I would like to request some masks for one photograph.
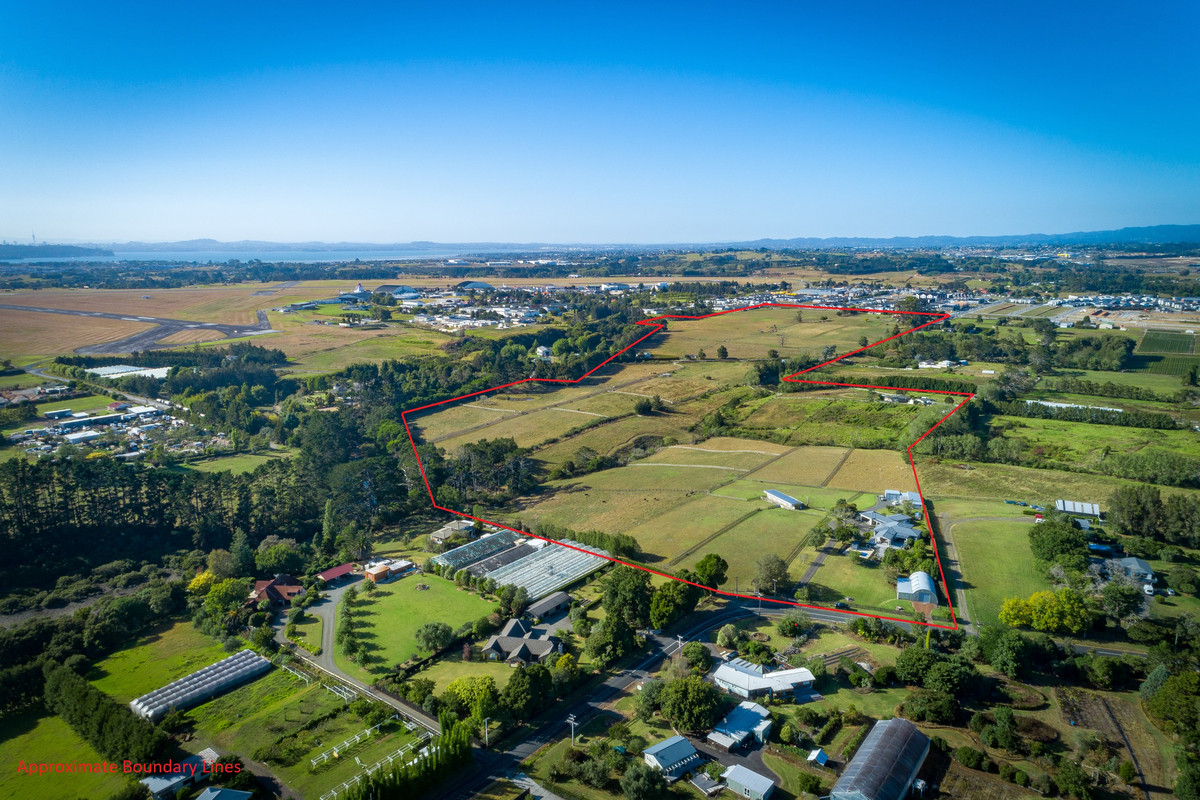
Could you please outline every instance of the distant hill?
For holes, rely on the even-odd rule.
[[[99,247],[50,244],[36,245],[0,244],[0,260],[19,259],[56,258],[96,256],[113,256],[112,250]]]
[[[1116,230],[1046,234],[1000,235],[996,236],[929,236],[878,238],[858,237],[766,239],[727,243],[731,246],[779,249],[789,248],[812,249],[839,247],[873,247],[896,248],[923,247],[948,247],[977,245],[1008,246],[1061,244],[1066,245],[1150,244],[1200,243],[1200,225],[1160,225],[1145,227],[1128,227]]]
[[[263,251],[309,253],[358,251],[425,252],[436,250],[466,254],[530,253],[540,251],[562,252],[568,248],[578,250],[632,250],[741,248],[798,249],[855,248],[933,248],[971,246],[1086,245],[1135,245],[1200,243],[1200,225],[1159,225],[1146,227],[1128,227],[1115,230],[1044,234],[960,236],[870,237],[830,237],[764,238],[746,241],[690,242],[664,242],[655,244],[603,243],[474,242],[460,243],[417,241],[402,243],[336,242],[298,242],[286,243],[252,240],[225,242],[207,238],[173,242],[134,242],[95,244],[79,247],[60,245],[0,245],[0,258],[18,258],[111,255],[114,249],[122,254],[144,252],[259,252]]]

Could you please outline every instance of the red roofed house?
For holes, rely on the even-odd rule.
[[[353,572],[355,564],[350,562],[326,570],[317,574],[317,577],[325,583],[330,583],[338,581]]]
[[[264,599],[268,600],[272,605],[289,605],[294,597],[302,595],[305,590],[293,576],[286,574],[280,574],[270,581],[263,580],[257,581],[248,599],[248,603],[257,604]]]

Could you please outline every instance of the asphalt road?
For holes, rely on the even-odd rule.
[[[265,311],[256,311],[257,321],[254,325],[234,325],[218,323],[210,323],[135,315],[127,315],[66,309],[61,309],[8,304],[0,304],[1,309],[97,318],[121,321],[140,322],[156,326],[117,341],[83,347],[74,351],[79,354],[121,354],[155,348],[160,340],[181,331],[197,329],[212,330],[222,333],[226,339],[270,331],[271,327]]]

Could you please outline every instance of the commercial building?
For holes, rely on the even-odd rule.
[[[902,800],[907,797],[930,749],[930,740],[906,719],[894,718],[876,723],[829,793],[830,800]]]
[[[529,606],[526,610],[527,615],[535,619],[543,619],[568,609],[571,603],[570,595],[562,591],[557,591]]]

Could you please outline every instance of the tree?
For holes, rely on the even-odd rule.
[[[629,764],[620,780],[620,786],[627,800],[656,800],[665,796],[667,791],[667,785],[664,777],[660,771],[652,767],[642,759],[634,759]]]
[[[1031,527],[1029,533],[1030,547],[1035,557],[1050,564],[1058,564],[1082,571],[1086,566],[1087,546],[1085,534],[1071,520],[1063,518],[1051,519]]]
[[[724,359],[728,358],[728,350],[724,345],[720,345],[717,349],[717,355],[718,359]]]
[[[733,624],[727,624],[718,631],[717,640],[717,644],[722,647],[731,649],[736,648],[741,637],[741,633]]]
[[[1061,795],[1079,800],[1088,800],[1092,797],[1091,788],[1091,779],[1078,763],[1066,759],[1060,766],[1059,771],[1054,780],[1056,787]]]
[[[915,646],[911,646],[904,649],[897,657],[895,666],[897,677],[906,683],[914,685],[922,685],[926,674],[942,657],[938,653]]]
[[[773,592],[777,589],[779,584],[787,584],[790,580],[787,564],[780,556],[774,553],[766,553],[758,558],[756,562],[756,569],[753,581],[755,588],[760,592]]]
[[[214,549],[209,554],[207,560],[207,568],[218,580],[223,579],[237,577],[238,574],[234,560],[229,551],[222,549]]]
[[[651,627],[655,629],[662,629],[678,618],[685,610],[685,606],[690,587],[676,581],[669,581],[655,590],[651,600],[649,618]]]
[[[440,622],[429,622],[423,624],[416,630],[415,637],[418,644],[425,652],[436,653],[449,646],[453,638],[453,631],[448,624]]]
[[[644,416],[651,414],[653,410],[652,401],[648,398],[640,398],[634,402],[634,410],[637,415]]]
[[[925,688],[954,696],[962,696],[967,689],[971,688],[977,677],[977,672],[974,667],[957,658],[951,658],[934,663],[924,675],[923,684]]]
[[[703,674],[708,672],[712,664],[712,660],[711,655],[707,647],[702,643],[698,641],[691,641],[684,645],[682,649],[682,655],[692,669],[696,670]]]
[[[796,637],[808,632],[812,628],[813,622],[811,616],[801,610],[793,608],[785,612],[776,624],[777,631],[783,636]]]
[[[1197,593],[1198,577],[1195,569],[1185,566],[1177,566],[1168,571],[1166,578],[1168,586],[1173,590],[1180,593],[1193,595]]]
[[[1109,581],[1101,591],[1101,607],[1112,622],[1118,624],[1122,621],[1138,614],[1144,606],[1145,596],[1143,592],[1131,583],[1114,579]]]
[[[720,695],[715,686],[706,682],[698,676],[693,675],[670,682],[663,688],[661,706],[663,715],[677,728],[685,731],[696,732],[711,728],[719,716],[720,704]]]
[[[726,583],[727,579],[728,564],[720,555],[713,553],[708,553],[695,566],[697,582],[714,589]]]
[[[621,616],[632,628],[645,627],[649,619],[650,605],[653,590],[648,572],[623,565],[619,565],[608,575],[603,602],[609,616]]]
[[[326,556],[332,554],[336,546],[337,530],[337,518],[332,499],[326,499],[324,509],[322,529],[319,541],[319,551]]]
[[[215,621],[223,620],[239,608],[246,602],[251,586],[250,579],[241,579],[229,578],[215,583],[205,597],[204,608],[206,615]]]
[[[250,546],[246,532],[239,527],[234,534],[230,549],[230,555],[233,562],[234,574],[238,576],[248,576],[254,573],[255,563],[254,552]]]
[[[300,552],[285,543],[281,543],[259,551],[254,556],[255,565],[261,574],[274,575],[284,573],[290,574],[299,570],[304,565],[304,559]]]
[[[1119,533],[1140,536],[1153,537],[1159,527],[1162,514],[1161,494],[1156,486],[1143,484],[1117,488],[1109,498],[1107,516],[1108,523]]]
[[[635,712],[638,719],[644,722],[649,722],[661,704],[661,694],[665,684],[661,679],[651,678],[642,683],[641,691],[636,693],[635,706]]]

